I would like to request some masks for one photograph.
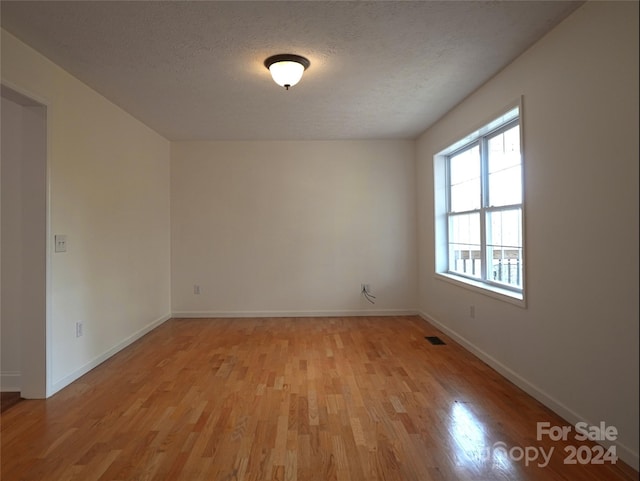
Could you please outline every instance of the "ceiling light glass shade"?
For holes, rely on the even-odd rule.
[[[300,80],[304,72],[310,63],[306,58],[299,56],[290,54],[274,55],[265,60],[265,66],[269,69],[273,79],[277,84],[288,90],[292,86],[296,85]]]
[[[298,63],[291,61],[283,61],[272,64],[269,68],[274,81],[279,85],[286,88],[296,85],[300,80],[304,72],[304,66]]]

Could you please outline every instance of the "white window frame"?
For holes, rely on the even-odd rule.
[[[523,139],[522,101],[519,99],[502,110],[500,114],[492,116],[489,121],[483,122],[482,126],[448,146],[434,156],[434,165],[435,272],[436,278],[522,307],[526,306],[525,295],[526,281],[525,238],[525,205]],[[471,148],[473,144],[481,143],[487,138],[509,128],[516,122],[520,125],[520,141],[522,200],[520,204],[495,207],[489,206],[484,203],[474,212],[479,212],[483,225],[487,213],[508,209],[519,206],[521,210],[522,248],[522,256],[521,289],[492,281],[488,276],[486,270],[486,250],[487,242],[483,228],[481,233],[482,267],[481,279],[479,279],[449,270],[449,196],[448,159],[452,155]],[[486,183],[486,177],[481,181]]]

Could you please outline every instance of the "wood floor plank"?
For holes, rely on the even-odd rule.
[[[568,424],[419,317],[223,319],[171,319],[46,401],[22,401],[4,412],[0,418],[2,481],[60,481],[64,480],[127,481],[256,481],[277,480],[300,481],[396,481],[519,480],[636,481],[639,474],[623,463],[594,465],[566,465],[564,449],[570,442],[536,441],[536,421],[547,421],[556,427]],[[498,442],[506,447],[531,446],[555,451],[545,468],[516,459],[494,449]],[[425,341],[424,336],[439,336],[447,344],[435,346]],[[593,443],[572,443],[593,448]]]
[[[19,392],[8,392],[10,391],[4,392],[0,392],[0,413],[5,411],[22,400]]]

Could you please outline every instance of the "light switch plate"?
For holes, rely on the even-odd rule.
[[[55,235],[55,252],[66,252],[67,250],[67,236],[65,235]]]

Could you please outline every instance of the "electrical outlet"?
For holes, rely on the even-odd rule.
[[[196,295],[200,295],[200,286],[196,284],[193,287],[193,293]]]
[[[472,304],[469,308],[469,314],[471,319],[474,319],[475,317],[475,306],[473,305]]]
[[[75,325],[75,330],[76,338],[82,337],[83,335],[83,321],[77,321]]]

